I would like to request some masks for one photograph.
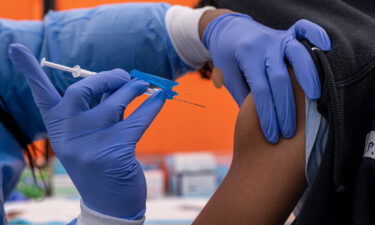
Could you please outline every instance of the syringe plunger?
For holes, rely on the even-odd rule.
[[[86,70],[82,69],[78,65],[72,68],[58,64],[51,62],[47,61],[44,57],[41,61],[41,66],[43,67],[45,66],[68,72],[72,73],[73,77],[76,78],[80,77],[85,78],[95,74],[97,73]]]

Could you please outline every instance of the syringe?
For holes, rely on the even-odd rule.
[[[75,78],[80,78],[78,77],[86,78],[93,75],[97,74],[97,73],[82,69],[81,69],[79,65],[74,66],[73,68],[65,66],[51,62],[47,61],[44,57],[41,61],[41,66],[44,67],[44,66],[49,67],[60,70],[72,73],[72,76]],[[151,95],[159,90],[161,90],[157,88],[148,88],[146,92],[143,94],[150,95]]]
[[[87,70],[82,69],[79,65],[74,66],[73,68],[62,65],[55,63],[47,61],[44,57],[41,61],[41,66],[44,67],[44,66],[60,70],[72,73],[72,76],[75,78],[80,78],[78,77],[84,78],[97,74],[96,72],[92,72]],[[201,107],[206,108],[206,106],[194,103],[184,100],[173,97],[172,99],[186,103],[194,105]],[[146,92],[143,94],[150,95],[151,95],[160,90],[160,88],[148,88]]]

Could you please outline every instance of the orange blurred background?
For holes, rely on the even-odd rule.
[[[235,121],[238,109],[228,92],[224,89],[216,90],[209,80],[202,79],[198,73],[192,73],[185,76],[177,80],[181,84],[175,89],[179,94],[179,98],[208,106],[205,109],[172,100],[167,101],[165,106],[154,122],[145,134],[138,145],[137,150],[139,154],[165,154],[175,152],[213,151],[215,153],[231,153],[233,144],[233,134]],[[16,0],[12,1],[4,1],[0,10],[0,17],[16,19],[41,19],[43,13],[41,0]],[[141,1],[109,0],[56,0],[56,6],[57,10],[65,10],[73,8],[92,7],[102,4],[132,2],[141,2]],[[166,0],[167,3],[185,5],[193,7],[197,2],[196,0]],[[130,105],[125,115],[127,115],[137,107],[146,97],[140,97]],[[44,142],[37,142],[38,147],[44,150]],[[147,1],[150,2],[160,2],[158,1]]]

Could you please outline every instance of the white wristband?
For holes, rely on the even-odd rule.
[[[203,44],[200,38],[199,33],[199,23],[200,19],[204,12],[215,9],[214,7],[208,6],[201,8],[197,9],[193,9],[189,7],[181,6],[173,6],[167,10],[165,20],[168,34],[176,51],[179,56],[186,64],[194,69],[198,69],[203,66],[206,62],[210,60],[210,56],[208,51]]]

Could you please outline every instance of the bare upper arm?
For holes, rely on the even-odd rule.
[[[305,164],[305,114],[304,95],[294,80],[293,82],[295,89],[296,102],[297,106],[297,132],[294,138],[290,139],[281,139],[277,145],[271,145],[265,140],[261,131],[251,94],[245,99],[238,115],[235,131],[235,139],[233,159],[229,173],[219,188],[193,224],[254,224],[258,225],[283,224],[306,187],[304,168]]]

